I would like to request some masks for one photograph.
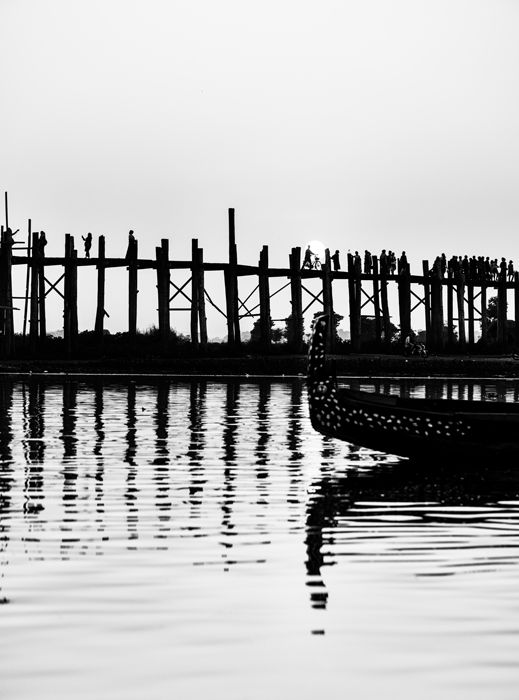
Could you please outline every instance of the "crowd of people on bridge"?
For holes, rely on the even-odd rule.
[[[449,260],[443,252],[441,255],[437,256],[429,272],[431,276],[436,275],[441,278],[449,276],[454,277],[462,276],[464,281],[477,283],[488,282],[496,282],[500,280],[511,282],[515,280],[515,271],[512,259],[507,261],[504,257],[492,259],[488,256],[483,256],[453,255]],[[382,249],[378,259],[378,270],[381,275],[394,276],[409,271],[409,265],[405,250],[398,258],[393,250]],[[370,251],[366,249],[362,257],[357,249],[352,256],[353,270],[357,275],[364,274],[368,275],[374,273],[374,257]],[[309,245],[305,252],[302,269],[321,269],[322,263],[318,255],[312,252]],[[334,271],[341,270],[339,254],[338,249],[330,258]]]
[[[436,257],[430,274],[435,274],[442,278],[448,275],[455,277],[461,275],[465,281],[480,283],[485,282],[495,282],[501,280],[512,282],[515,278],[515,272],[512,259],[507,262],[505,257],[492,259],[488,256],[458,256],[454,255],[448,260],[443,252],[441,255]]]

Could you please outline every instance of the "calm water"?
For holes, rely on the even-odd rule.
[[[381,698],[518,698],[519,674],[519,465],[493,464],[477,471],[440,465],[435,470],[319,436],[310,426],[302,381],[225,382],[42,382],[36,381],[0,383],[0,697],[36,699],[280,698]],[[519,385],[512,382],[458,383],[354,380],[352,385],[394,393],[518,400]]]

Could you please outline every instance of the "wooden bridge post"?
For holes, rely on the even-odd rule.
[[[198,333],[199,329],[199,290],[200,286],[199,277],[200,272],[199,267],[198,240],[192,238],[191,276],[191,302],[190,325],[191,345],[193,349],[198,349],[199,345],[199,337]]]
[[[355,282],[354,286],[355,292],[355,321],[357,341],[357,352],[360,352],[362,348],[362,326],[361,322],[362,294],[362,270],[359,266],[356,270],[354,267],[354,278]]]
[[[36,352],[38,337],[38,320],[38,298],[39,286],[38,282],[39,244],[39,232],[32,232],[30,250],[27,251],[28,257],[30,254],[30,301],[29,332],[31,352]]]
[[[434,268],[430,284],[431,318],[431,328],[433,340],[433,348],[441,352],[444,346],[444,323],[443,300],[443,288],[441,270]]]
[[[297,353],[301,352],[303,344],[304,325],[302,301],[301,257],[301,247],[292,248],[289,258],[291,294],[291,323],[288,324],[289,336],[287,339],[289,343]]]
[[[457,293],[458,326],[458,338],[460,347],[465,347],[466,343],[465,317],[464,304],[465,301],[464,296],[464,277],[462,272],[456,272],[455,281]]]
[[[224,270],[224,279],[226,303],[227,333],[227,344],[231,347],[235,346],[234,325],[234,300],[232,280],[229,266],[228,264]]]
[[[2,228],[0,254],[0,307],[0,318],[3,318],[3,338],[2,349],[4,357],[11,357],[14,345],[14,329],[12,303],[12,240],[9,239],[8,233]]]
[[[361,301],[360,297],[361,291],[360,282],[357,271],[355,269],[354,260],[352,254],[348,253],[347,259],[348,269],[348,278],[350,335],[351,348],[353,352],[359,352],[361,347],[361,320]]]
[[[500,346],[506,345],[507,341],[507,298],[506,275],[503,275],[500,271],[497,286],[498,295],[497,314],[498,314],[497,321],[497,340]]]
[[[484,347],[488,344],[488,329],[487,306],[487,286],[486,281],[484,278],[481,282],[481,292],[480,296],[481,312],[481,316],[480,320],[481,324],[481,345]]]
[[[128,253],[128,333],[131,338],[136,337],[137,325],[137,306],[138,284],[138,241],[135,239],[129,248]]]
[[[429,264],[427,260],[422,260],[423,282],[423,292],[424,296],[425,318],[426,344],[432,348],[435,348],[436,340],[432,329],[431,318],[431,288]]]
[[[97,303],[95,323],[95,334],[99,340],[102,340],[104,335],[105,298],[105,277],[106,273],[105,260],[105,236],[101,235],[98,240],[98,252],[97,275]]]
[[[40,340],[44,341],[46,338],[46,301],[45,278],[45,232],[40,232],[38,239],[38,244],[39,254],[38,259],[39,263],[38,267],[39,307],[39,334]]]
[[[514,332],[515,350],[519,349],[519,272],[514,272],[514,313],[515,325]]]
[[[26,253],[27,253],[27,258],[25,286],[24,309],[22,332],[23,337],[25,338],[27,334],[27,324],[29,312],[29,304],[30,296],[29,292],[30,286],[31,260],[31,255],[30,253],[32,237],[32,221],[29,217],[28,222],[28,233]],[[3,233],[3,226],[2,228],[2,235]]]
[[[471,347],[475,344],[475,328],[474,305],[474,284],[471,278],[467,281],[467,293],[468,315],[468,342]],[[505,292],[506,295],[506,289]]]
[[[238,291],[237,268],[237,250],[235,234],[235,212],[234,208],[229,208],[228,213],[229,241],[229,261],[225,273],[226,307],[228,334],[228,344],[231,346],[237,346],[241,345],[239,315]]]
[[[447,272],[447,340],[449,348],[453,348],[454,344],[454,283],[452,273],[450,269]]]
[[[329,249],[325,249],[325,260],[322,269],[323,309],[324,313],[328,315],[329,320],[328,327],[328,334],[327,343],[328,349],[331,353],[335,348],[335,336],[336,332],[333,302],[332,279],[330,253]]]
[[[207,322],[205,306],[205,288],[204,265],[203,249],[198,247],[198,281],[199,285],[198,292],[198,305],[199,315],[200,337],[200,346],[205,349],[207,346],[208,341],[207,330]]]
[[[260,252],[259,265],[259,275],[258,279],[259,291],[260,327],[260,336],[263,349],[268,350],[271,345],[271,329],[272,325],[271,318],[270,302],[269,279],[268,275],[269,261],[268,246],[264,245]]]
[[[65,256],[64,263],[65,267],[64,290],[64,336],[66,353],[69,357],[75,352],[77,345],[78,326],[77,309],[77,252],[74,248],[74,240],[72,235],[66,233],[65,240]]]
[[[400,337],[402,341],[409,335],[411,328],[410,297],[410,277],[409,264],[407,263],[402,269],[399,275],[398,280],[399,315],[400,321]]]
[[[170,333],[170,311],[169,307],[170,279],[169,256],[169,241],[162,238],[160,247],[156,247],[156,265],[157,283],[158,305],[158,319],[159,335],[164,343],[168,340]]]
[[[64,307],[63,316],[63,335],[65,344],[66,354],[71,355],[71,325],[70,288],[71,284],[70,281],[71,269],[70,265],[71,251],[71,235],[67,233],[65,237],[64,266],[64,277],[63,294],[64,298],[63,303]]]
[[[377,344],[381,344],[382,329],[380,311],[380,298],[379,275],[379,265],[377,256],[372,256],[373,272],[373,298],[375,321],[375,335]]]
[[[387,288],[388,283],[387,276],[387,270],[381,268],[380,273],[381,306],[382,312],[382,326],[384,337],[384,343],[389,344],[391,340],[390,323],[390,316],[389,312]]]

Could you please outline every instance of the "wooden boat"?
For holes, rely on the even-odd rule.
[[[326,341],[329,318],[322,314],[315,322],[309,353],[308,376],[308,393],[311,422],[314,428],[325,435],[377,450],[407,457],[460,459],[481,461],[494,457],[519,458],[519,405],[501,402],[436,399],[409,399],[338,388],[335,374],[326,368]]]

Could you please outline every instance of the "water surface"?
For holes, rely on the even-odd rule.
[[[252,698],[309,698],[325,693],[328,698],[441,698],[516,698],[519,675],[519,477],[516,464],[489,464],[477,471],[466,465],[424,466],[320,436],[310,429],[302,381],[190,381],[64,382],[35,380],[0,383],[0,698]],[[361,379],[344,382],[359,387],[403,395],[518,400],[518,385],[513,381],[455,382]]]

